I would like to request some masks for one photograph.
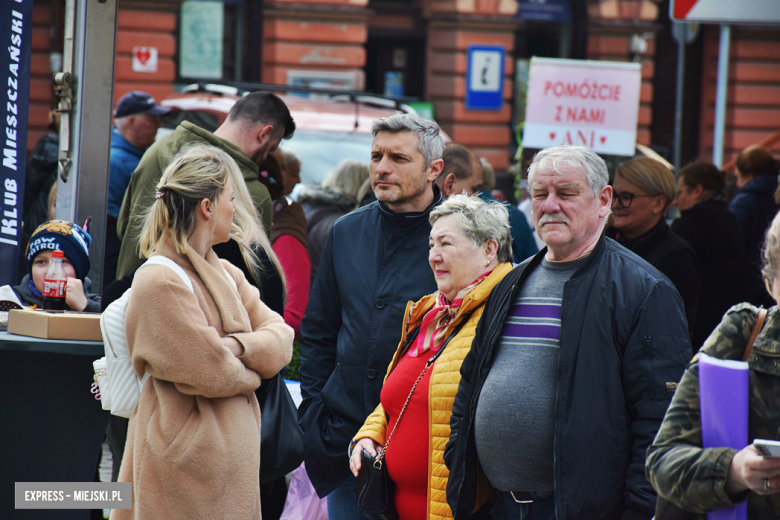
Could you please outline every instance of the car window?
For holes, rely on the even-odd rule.
[[[321,183],[325,176],[334,169],[342,159],[355,159],[368,164],[370,160],[370,154],[373,141],[373,135],[369,133],[324,131],[316,130],[297,129],[290,140],[282,141],[280,147],[294,151],[301,159],[301,171],[300,176],[302,184]]]

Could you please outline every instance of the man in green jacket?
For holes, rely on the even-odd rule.
[[[269,152],[274,151],[282,140],[290,138],[295,130],[295,124],[284,102],[274,94],[266,92],[256,92],[239,99],[229,113],[225,122],[212,133],[186,121],[182,122],[175,130],[158,141],[146,151],[132,176],[122,202],[117,225],[118,236],[122,240],[117,269],[117,279],[133,272],[142,262],[139,252],[139,238],[146,210],[154,201],[155,188],[168,164],[183,147],[191,143],[205,143],[221,148],[235,160],[242,174],[266,232],[270,234],[272,214],[272,204],[267,188],[260,182],[258,165],[265,160]]]

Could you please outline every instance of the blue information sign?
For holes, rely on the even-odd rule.
[[[466,108],[472,110],[500,110],[503,105],[504,72],[505,50],[502,46],[474,45],[468,47],[468,65],[466,83]]]
[[[27,244],[21,244],[27,140],[27,131],[33,0],[3,0],[0,4],[0,83],[6,92],[5,101],[2,105],[5,111],[2,118],[3,133],[0,137],[2,143],[2,164],[0,168],[0,239],[0,285],[15,285],[19,254],[17,249]]]

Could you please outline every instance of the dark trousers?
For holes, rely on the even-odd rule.
[[[127,438],[128,423],[128,419],[110,414],[109,423],[107,428],[106,435],[112,456],[113,465],[112,472],[112,482],[117,482],[126,442]]]
[[[510,492],[496,491],[496,495],[493,506],[491,510],[491,517],[495,520],[555,520],[555,512],[554,497],[551,495],[538,500],[538,495],[527,496],[516,493],[514,498]]]

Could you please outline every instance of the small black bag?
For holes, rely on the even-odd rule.
[[[260,474],[260,483],[265,484],[283,477],[298,467],[302,463],[304,456],[304,448],[303,433],[297,421],[297,409],[280,373],[269,379],[262,381],[261,387],[256,390],[256,395],[258,399],[261,411]]]
[[[357,481],[357,496],[359,509],[372,520],[395,520],[399,518],[394,506],[393,485],[392,481],[388,475],[383,460],[378,460],[373,457],[364,449],[361,454],[362,462]]]

